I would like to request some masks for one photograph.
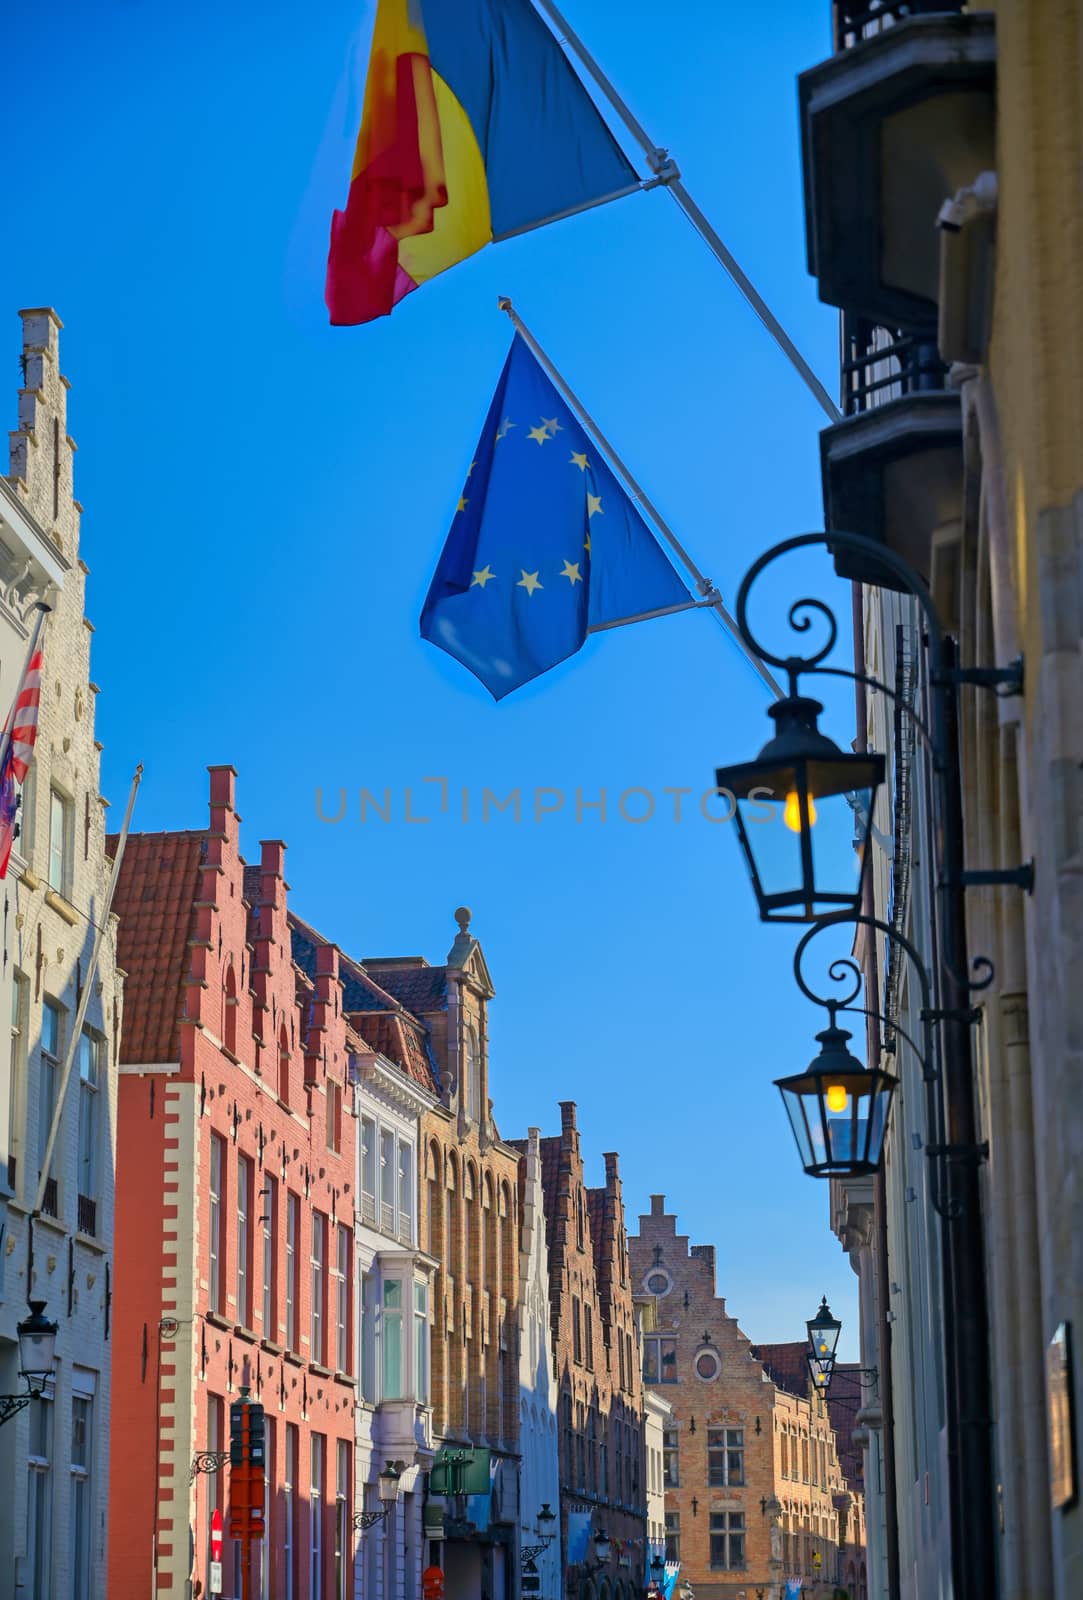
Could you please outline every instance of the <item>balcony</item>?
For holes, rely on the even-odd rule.
[[[947,369],[938,355],[933,337],[917,338],[892,332],[858,317],[843,316],[841,373],[844,420],[820,433],[825,529],[864,534],[887,546],[928,577],[934,533],[960,517],[963,473],[960,394],[945,387]],[[886,567],[853,551],[835,551],[835,567],[840,576],[886,588],[900,587]]]
[[[960,0],[912,0],[894,5],[842,0],[836,7],[835,56],[801,75],[799,86],[809,271],[818,279],[820,299],[888,327],[917,332],[935,328],[939,269],[937,216],[943,201],[995,166],[995,32],[991,12],[963,12]]]

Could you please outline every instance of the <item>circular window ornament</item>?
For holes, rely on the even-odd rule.
[[[719,1355],[714,1349],[707,1348],[700,1351],[695,1358],[694,1369],[697,1376],[700,1380],[707,1382],[716,1380],[721,1372],[721,1363]]]
[[[655,1268],[647,1274],[644,1285],[647,1292],[655,1296],[660,1296],[668,1294],[672,1287],[672,1281],[668,1273],[664,1269]]]

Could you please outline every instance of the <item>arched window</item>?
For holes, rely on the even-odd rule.
[[[473,1025],[469,1024],[466,1031],[465,1092],[465,1108],[467,1116],[475,1122],[480,1121],[482,1117],[481,1084],[481,1054],[477,1032]]]
[[[233,965],[231,961],[225,974],[223,1012],[223,1041],[226,1050],[236,1056],[237,1030],[237,984]]]
[[[427,1233],[426,1246],[430,1255],[439,1256],[443,1249],[442,1187],[438,1180],[441,1164],[439,1147],[434,1140],[428,1147],[426,1167],[427,1195]]]
[[[279,1043],[278,1084],[278,1091],[279,1099],[288,1106],[290,1097],[290,1052],[289,1037],[284,1021],[280,1028]]]

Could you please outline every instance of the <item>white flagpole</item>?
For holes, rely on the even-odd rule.
[[[831,422],[841,421],[842,413],[714,228],[684,187],[678,166],[667,150],[654,143],[587,48],[571,28],[552,0],[534,0],[556,31],[561,43],[567,44],[643,151],[648,164],[661,186],[668,188],[674,199],[746,300],[767,331],[797,372]]]
[[[66,1049],[64,1064],[55,1104],[32,1216],[40,1215],[53,1152],[63,1114],[66,1091],[88,1006],[102,942],[108,927],[108,920],[117,885],[136,796],[144,768],[140,762],[134,774],[125,815],[103,908],[97,914],[95,933],[88,970],[82,977],[82,988]]]
[[[45,619],[52,609],[45,601],[36,601],[34,607],[38,612],[31,634],[22,669],[18,678],[10,710],[0,737],[0,770],[3,766],[13,735],[15,714],[19,695],[22,690],[30,663],[38,647]]]
[[[710,579],[704,575],[635,479],[626,465],[515,310],[509,297],[500,295],[498,303],[586,430],[590,433],[624,484],[632,500],[636,502],[694,581],[696,587],[775,698],[784,698],[782,690],[765,665],[748,646]]]

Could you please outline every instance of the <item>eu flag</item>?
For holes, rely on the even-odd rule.
[[[421,617],[421,635],[459,660],[499,699],[579,651],[592,629],[637,619],[647,613],[695,604],[643,519],[518,333],[503,370]]]

